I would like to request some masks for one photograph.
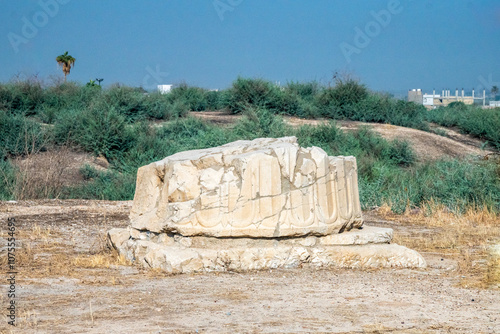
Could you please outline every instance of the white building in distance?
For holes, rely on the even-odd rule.
[[[173,86],[172,84],[166,84],[168,85],[163,84],[165,85],[158,85],[157,87],[158,91],[162,94],[165,94],[170,92]]]

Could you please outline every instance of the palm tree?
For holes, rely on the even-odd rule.
[[[493,96],[493,99],[496,100],[496,95],[498,94],[499,90],[499,89],[496,85],[492,87],[490,91]]]
[[[66,78],[70,71],[76,60],[75,58],[68,54],[67,50],[64,54],[60,55],[56,58],[57,63],[62,67],[63,72],[65,76],[65,81],[66,83]]]

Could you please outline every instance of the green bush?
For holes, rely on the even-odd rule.
[[[429,130],[426,121],[426,110],[424,106],[409,102],[393,99],[386,95],[375,94],[371,94],[356,102],[346,103],[340,105],[334,100],[328,100],[327,98],[334,99],[328,91],[333,89],[329,88],[324,91],[317,99],[318,108],[325,117],[336,119],[343,119],[366,122],[385,123],[425,130]]]
[[[282,95],[279,87],[269,82],[262,79],[247,79],[239,77],[233,82],[232,86],[229,90],[228,107],[229,110],[234,113],[240,113],[244,111],[250,106],[271,109],[277,105]]]
[[[315,82],[316,81],[310,82],[294,82],[290,82],[284,87],[285,91],[299,96],[302,99],[307,101],[312,102],[315,98],[322,90],[322,88],[319,83]]]
[[[99,86],[95,87],[91,87],[81,86],[72,82],[67,82],[59,85],[51,86],[44,90],[44,94],[43,103],[38,107],[39,111],[45,109],[52,109],[58,111],[66,109],[82,109],[90,105],[92,101],[99,98],[101,94],[101,90]]]
[[[0,84],[0,110],[4,110],[14,114],[32,115],[36,113],[36,109],[43,101],[43,90],[40,81],[35,78],[31,78],[23,81],[19,80],[4,84]]]
[[[175,101],[173,102],[164,94],[157,92],[144,97],[142,109],[144,114],[145,118],[150,119],[172,120],[177,118],[186,116],[189,110],[189,106],[185,102],[181,101]]]
[[[324,109],[326,116],[334,110],[359,103],[369,96],[368,90],[365,85],[361,84],[357,81],[352,79],[347,79],[337,78],[336,81],[335,86],[323,89],[317,97],[317,104]]]
[[[125,118],[118,113],[114,108],[108,109],[100,109],[95,107],[81,111],[69,111],[58,119],[54,131],[54,137],[56,142],[62,145],[67,144],[81,148],[96,155],[102,155],[108,159],[116,159],[133,144],[133,138],[130,131],[126,126]]]
[[[208,91],[206,94],[207,105],[207,109],[212,110],[217,110],[226,109],[229,103],[230,92],[227,90],[223,90],[221,91]]]
[[[207,124],[196,118],[189,117],[176,120],[175,122],[166,123],[159,127],[152,127],[145,123],[138,123],[131,128],[131,135],[134,139],[133,145],[127,150],[115,164],[119,170],[130,172],[135,172],[138,167],[154,162],[181,151],[196,149],[201,149],[221,145],[236,139],[229,131]]]
[[[114,109],[118,114],[122,115],[127,122],[131,123],[145,118],[144,102],[145,96],[143,92],[135,88],[117,85],[103,92],[101,98],[93,102],[93,108],[104,109]]]
[[[10,155],[23,155],[41,150],[47,141],[47,136],[46,132],[42,130],[41,126],[37,123],[20,115],[12,115],[4,111],[0,111],[0,158]]]
[[[483,109],[478,106],[474,106],[466,105],[461,102],[460,103],[454,102],[448,106],[431,110],[427,112],[427,120],[447,127],[457,127],[463,132],[477,137],[488,142],[497,149],[500,149],[500,108],[490,109]]]
[[[194,111],[203,111],[209,109],[209,103],[207,94],[208,92],[204,89],[197,87],[191,87],[184,83],[183,83],[176,87],[175,87],[166,95],[170,100],[173,103],[177,102],[187,106],[189,110]]]
[[[234,113],[240,113],[251,108],[263,108],[277,114],[289,115],[303,117],[315,117],[319,116],[318,108],[314,105],[312,94],[316,94],[317,88],[315,83],[307,84],[291,83],[284,87],[280,87],[268,81],[261,79],[246,79],[239,77],[228,91],[227,108]]]
[[[253,139],[261,137],[280,137],[285,136],[293,131],[291,129],[288,125],[287,126],[281,117],[275,115],[267,109],[259,107],[248,107],[243,113],[244,117],[238,122],[234,129],[234,132],[237,138],[246,139]]]

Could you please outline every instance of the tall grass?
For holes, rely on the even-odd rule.
[[[232,132],[210,125],[196,118],[188,117],[171,122],[159,127],[152,127],[146,123],[136,124],[131,129],[131,134],[133,142],[129,149],[122,153],[116,161],[115,166],[120,170],[134,174],[138,167],[145,165],[181,151],[196,149],[201,149],[221,145],[237,139]]]
[[[483,109],[478,106],[471,106],[460,103],[453,103],[448,106],[435,109],[427,112],[427,120],[447,127],[457,126],[462,132],[470,134],[488,142],[497,149],[500,149],[500,108],[490,109]]]
[[[473,206],[489,208],[496,212],[500,212],[500,177],[498,164],[485,161],[463,161],[451,160],[434,162],[416,165],[408,169],[392,169],[385,165],[378,164],[374,167],[372,175],[360,174],[360,196],[365,206],[379,206],[384,203],[389,203],[395,212],[402,213],[408,208],[420,206],[429,201],[433,200],[446,206],[451,210],[463,210]]]

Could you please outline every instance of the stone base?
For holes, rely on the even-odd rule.
[[[264,239],[260,238],[233,238],[189,237],[163,233],[141,232],[132,228],[124,229],[113,229],[108,232],[108,238],[115,248],[133,262],[139,261],[145,267],[161,269],[168,273],[184,273],[210,271],[240,271],[281,268],[292,268],[307,264],[318,267],[358,268],[381,268],[394,267],[403,268],[416,267],[421,268],[426,266],[426,262],[420,254],[415,251],[396,244],[390,244],[392,237],[392,229],[366,226],[362,229],[356,229],[346,232],[319,237],[312,236],[297,238]]]

